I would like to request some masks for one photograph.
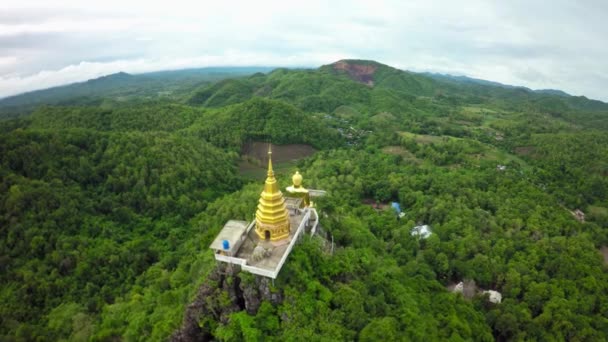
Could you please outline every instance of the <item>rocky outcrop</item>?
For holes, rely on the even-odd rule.
[[[181,328],[173,334],[171,341],[209,341],[213,339],[212,332],[203,324],[198,323],[206,318],[210,318],[215,321],[227,322],[229,314],[241,310],[238,299],[240,287],[227,279],[235,279],[227,268],[218,267],[211,273],[200,287],[194,301],[187,306]],[[221,300],[226,297],[224,292],[228,295],[229,301]]]
[[[228,323],[230,314],[240,311],[245,310],[250,314],[256,314],[263,301],[268,301],[274,305],[281,303],[283,299],[282,293],[272,291],[269,278],[254,276],[252,281],[244,282],[239,276],[240,271],[235,267],[229,267],[225,265],[219,265],[207,278],[200,287],[194,300],[186,309],[181,328],[173,334],[171,340],[176,342],[205,341],[213,340],[213,335],[208,322],[218,322],[222,324]]]
[[[242,295],[244,302],[245,310],[250,314],[256,314],[263,301],[267,301],[274,305],[280,304],[283,300],[283,295],[279,292],[271,292],[270,279],[268,278],[255,276],[253,284],[241,284]]]

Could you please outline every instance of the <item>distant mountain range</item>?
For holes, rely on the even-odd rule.
[[[421,73],[437,80],[447,81],[451,81],[463,83],[471,83],[475,84],[492,86],[501,87],[509,89],[517,88],[526,90],[541,94],[545,94],[561,96],[568,97],[573,96],[561,90],[553,89],[540,89],[534,90],[526,87],[509,85],[497,82],[474,78],[466,76],[455,76],[448,74],[434,73],[426,72]]]
[[[268,72],[274,69],[273,67],[210,67],[204,68],[162,71],[139,74],[130,74],[123,72],[108,75],[82,82],[40,90],[25,93],[0,99],[0,116],[15,116],[22,112],[30,112],[39,105],[92,104],[98,105],[103,98],[113,98],[119,101],[136,98],[147,99],[159,97],[170,97],[183,90],[224,79],[253,74],[259,72]]]
[[[346,74],[353,80],[371,87],[390,90],[393,96],[404,98],[408,96],[447,96],[460,103],[478,103],[492,99],[510,103],[522,108],[522,103],[530,103],[533,108],[542,107],[549,112],[562,112],[568,108],[576,110],[608,111],[608,104],[581,96],[572,96],[560,90],[547,89],[537,90],[468,77],[431,73],[419,73],[400,70],[374,61],[364,60],[342,60],[316,69],[291,69],[268,67],[216,67],[154,72],[134,75],[121,72],[78,83],[25,93],[0,100],[0,118],[16,117],[31,112],[41,105],[89,105],[106,107],[127,102],[134,104],[152,101],[163,100],[199,105],[219,106],[238,102],[253,96],[267,96],[279,98],[285,96],[300,98],[302,102],[318,103],[310,108],[330,109],[326,104],[336,102],[335,88],[325,93],[309,94],[309,85],[304,86],[303,80],[311,77],[311,73],[324,74]],[[251,75],[265,75],[269,75],[265,79],[245,77]],[[345,91],[343,95],[349,95],[349,86],[339,86]],[[351,95],[360,91],[356,88],[351,88]],[[291,89],[288,95],[279,89]],[[285,74],[285,70],[292,70],[290,74]]]

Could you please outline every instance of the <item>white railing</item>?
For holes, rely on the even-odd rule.
[[[254,266],[247,265],[243,265],[242,264],[241,269],[249,272],[255,274],[260,275],[274,279],[276,279],[276,278],[278,274],[278,270],[272,271],[264,269],[259,268]]]
[[[245,259],[233,257],[228,256],[219,254],[215,254],[216,260],[224,262],[241,266],[241,269],[252,273],[272,278],[272,279],[276,279],[277,273],[278,275],[278,270],[272,271],[253,266],[247,264],[247,260]]]
[[[234,264],[241,265],[246,265],[246,259],[238,258],[224,255],[217,253],[215,253],[215,259],[221,261]]]
[[[275,269],[275,272],[278,274],[290,253],[293,248],[293,247],[298,240],[299,236],[304,228],[310,217],[310,211],[306,211],[306,213],[299,226],[290,243],[282,257],[279,263]],[[276,274],[273,278],[274,279],[276,278]]]
[[[309,194],[312,197],[322,197],[326,195],[326,191],[325,190],[309,189],[308,188]]]
[[[248,234],[255,224],[256,220],[255,222],[255,218],[254,221],[253,219],[247,228],[246,231],[245,236],[249,235]]]
[[[312,228],[311,227],[310,235],[314,235],[316,232],[317,227],[319,222],[319,217],[317,212],[315,208],[309,208],[310,211],[314,212],[315,216],[315,222]]]

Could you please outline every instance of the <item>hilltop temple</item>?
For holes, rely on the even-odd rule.
[[[303,177],[297,170],[292,179],[292,185],[286,188],[287,196],[283,196],[274,173],[272,162],[272,152],[269,148],[267,175],[263,190],[260,195],[254,220],[249,223],[245,221],[235,220],[228,221],[210,246],[217,261],[239,266],[244,271],[275,279],[291,251],[298,240],[304,233],[315,234],[319,218],[310,198],[322,196],[326,193],[321,190],[308,190],[302,186]]]

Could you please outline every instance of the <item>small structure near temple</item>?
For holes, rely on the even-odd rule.
[[[303,176],[297,171],[292,178],[293,184],[286,189],[288,196],[284,196],[280,190],[272,166],[272,153],[269,149],[268,156],[268,168],[266,181],[258,203],[255,220],[248,224],[244,221],[229,220],[210,246],[217,261],[240,266],[241,270],[255,274],[275,279],[298,239],[305,233],[315,234],[319,219],[311,198],[326,194],[321,190],[307,190],[302,185]]]
[[[500,304],[502,300],[502,295],[500,292],[493,290],[486,290],[480,289],[476,286],[475,281],[471,280],[465,280],[455,284],[448,286],[448,290],[453,293],[458,293],[462,294],[464,298],[468,299],[472,299],[475,295],[488,295],[487,298],[489,302],[496,304]]]
[[[577,209],[573,211],[571,211],[572,214],[575,218],[577,220],[584,223],[585,221],[585,213],[580,210],[581,209]]]
[[[496,304],[500,304],[502,300],[502,295],[500,292],[492,290],[487,290],[482,292],[484,294],[488,294],[488,300],[492,303]]]
[[[229,256],[233,256],[243,243],[245,238],[245,234],[248,224],[246,221],[229,220],[225,225],[211,245],[210,248],[220,251],[220,254]]]
[[[420,225],[411,229],[410,233],[412,234],[410,235],[420,238],[425,239],[431,236],[432,235],[432,231],[429,225]]]

